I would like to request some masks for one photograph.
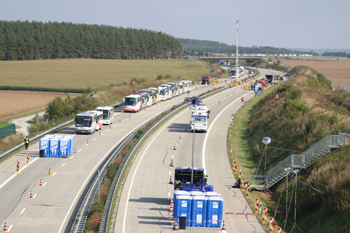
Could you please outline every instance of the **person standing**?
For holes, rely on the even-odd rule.
[[[27,135],[24,139],[25,146],[25,150],[28,150],[29,143],[29,139]]]
[[[244,102],[244,97],[242,95],[241,99],[242,105]]]
[[[277,93],[276,95],[276,99],[277,101],[279,97]]]
[[[207,185],[208,183],[208,175],[206,175],[204,179],[204,185]]]

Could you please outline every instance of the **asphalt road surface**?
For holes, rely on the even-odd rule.
[[[58,135],[74,135],[74,147],[79,152],[70,158],[72,159],[52,158],[40,158],[38,153],[39,143],[30,144],[28,151],[23,151],[2,162],[0,166],[0,229],[3,229],[3,225],[6,220],[10,232],[68,232],[67,225],[70,217],[80,195],[89,180],[91,176],[98,166],[117,144],[119,144],[125,136],[138,127],[151,119],[159,113],[183,101],[185,96],[189,96],[196,95],[214,87],[211,86],[198,87],[198,91],[188,95],[184,95],[154,106],[138,114],[120,113],[121,109],[115,109],[115,121],[110,130],[108,126],[103,127],[101,136],[96,132],[91,135],[76,135],[73,126],[67,128],[59,132]],[[21,174],[15,174],[17,161],[21,162],[20,163]],[[31,165],[26,165],[26,159],[27,153],[30,153],[30,161]],[[31,190],[35,199],[29,199]],[[43,187],[39,187],[39,182],[42,178]],[[48,176],[49,167],[53,176]]]
[[[172,232],[172,215],[169,211],[170,205],[169,199],[173,196],[174,186],[168,184],[170,175],[174,176],[174,168],[168,166],[173,158],[175,167],[190,167],[192,159],[192,147],[193,133],[184,129],[190,120],[191,111],[187,107],[161,127],[153,135],[149,137],[133,162],[124,186],[119,204],[114,232],[126,233],[135,232]],[[241,192],[231,187],[235,181],[227,155],[227,133],[232,114],[236,112],[241,106],[241,95],[247,100],[253,97],[253,93],[242,91],[239,85],[203,100],[210,110],[209,127],[208,133],[195,133],[194,167],[204,168],[209,177],[209,184],[213,185],[216,192],[220,193],[224,200],[224,212],[233,213],[252,213]],[[264,232],[254,215],[239,215],[225,214],[223,218],[225,221],[227,232]],[[185,232],[222,232],[219,228],[187,227]],[[264,73],[274,73],[265,69]],[[172,150],[176,144],[176,150]]]

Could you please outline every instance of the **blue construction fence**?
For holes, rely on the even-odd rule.
[[[5,138],[10,135],[13,134],[15,135],[16,133],[16,129],[15,124],[12,124],[5,127],[1,128],[0,129],[0,139],[1,139]]]

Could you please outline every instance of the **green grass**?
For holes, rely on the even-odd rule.
[[[50,88],[54,87],[63,89],[68,88],[85,89],[89,87],[93,88],[100,87],[106,87],[112,84],[128,84],[134,79],[137,85],[140,82],[155,80],[158,75],[169,75],[173,77],[181,77],[181,79],[187,79],[191,80],[201,74],[210,73],[203,63],[185,59],[183,60],[121,60],[77,59],[56,59],[51,60],[27,61],[0,61],[0,71],[1,69],[0,80],[1,86],[16,86],[35,87]]]
[[[7,122],[9,121],[3,120],[1,121],[0,122],[0,129],[9,125],[11,125]]]

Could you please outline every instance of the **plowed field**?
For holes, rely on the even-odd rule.
[[[322,72],[327,75],[331,78],[337,83],[350,87],[350,62],[348,61],[319,61],[297,60],[283,60],[284,63],[294,66],[307,66],[318,71]]]

